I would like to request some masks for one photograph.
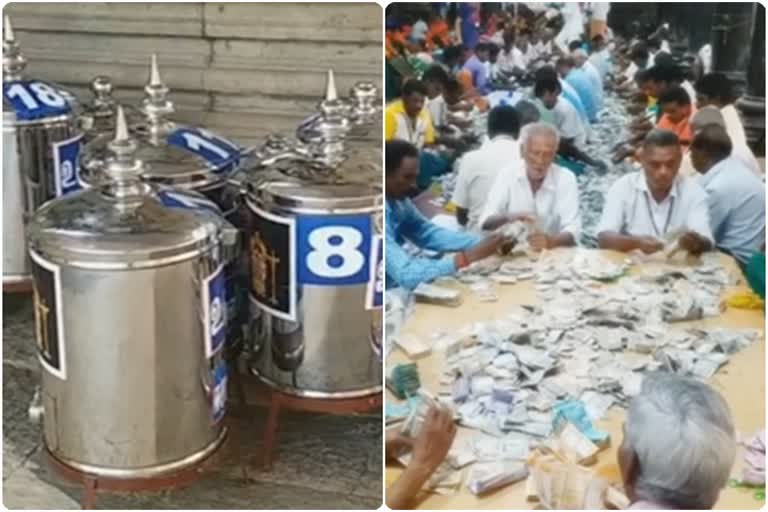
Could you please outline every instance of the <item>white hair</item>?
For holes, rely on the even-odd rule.
[[[521,129],[519,140],[521,149],[525,147],[529,139],[535,136],[549,136],[555,139],[555,145],[558,146],[560,137],[557,130],[553,125],[543,122],[537,122],[533,123],[527,124]]]
[[[637,498],[671,505],[683,509],[710,509],[716,503],[721,489],[726,483],[735,458],[736,446],[734,428],[728,404],[717,392],[704,383],[670,374],[654,373],[644,379],[641,393],[631,401],[627,414],[626,441],[637,457],[640,472],[634,486]]]

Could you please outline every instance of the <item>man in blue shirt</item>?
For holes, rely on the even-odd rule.
[[[455,31],[460,37],[459,43],[466,49],[474,49],[479,40],[480,34],[480,14],[481,2],[460,2],[458,6]]]
[[[490,59],[490,46],[484,43],[479,43],[474,49],[474,54],[463,64],[463,69],[471,73],[472,83],[478,93],[482,95],[485,95],[492,91],[485,63]]]
[[[410,143],[399,139],[386,142],[385,157],[386,179],[385,190],[386,196],[385,215],[386,289],[398,287],[413,289],[420,284],[442,276],[450,275],[473,262],[492,255],[503,245],[503,237],[492,235],[484,239],[477,235],[445,229],[434,224],[421,214],[409,198],[416,189],[419,161],[419,151]],[[409,255],[402,246],[406,239],[421,248],[442,252],[457,252],[453,257],[434,259]]]
[[[709,124],[696,132],[690,148],[692,165],[700,174],[699,183],[706,191],[712,232],[718,249],[731,255],[743,266],[765,241],[765,187],[761,180],[740,160],[731,156],[732,144],[725,129],[719,125]]]
[[[573,57],[567,56],[559,58],[556,64],[557,73],[562,78],[576,91],[585,109],[590,122],[596,122],[598,110],[597,93],[594,89],[591,81],[585,70],[576,68]]]

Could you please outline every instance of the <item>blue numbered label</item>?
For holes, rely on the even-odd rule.
[[[299,283],[330,286],[362,284],[368,283],[370,279],[370,253],[372,233],[372,223],[369,215],[351,216],[300,216],[297,221],[297,279]]]
[[[224,358],[217,358],[218,360],[213,372],[213,384],[211,400],[212,402],[212,414],[213,422],[217,423],[223,419],[226,413],[227,391],[228,370]]]
[[[205,130],[197,128],[181,128],[173,132],[169,135],[167,140],[169,144],[194,153],[207,161],[214,166],[217,172],[222,172],[233,169],[239,162],[240,158],[240,149],[236,145],[229,141]]]
[[[223,265],[220,265],[211,275],[204,279],[202,292],[205,351],[206,357],[210,358],[219,351],[224,344],[226,337],[227,313],[227,305],[226,282],[223,270]]]
[[[162,204],[168,207],[180,208],[211,212],[221,216],[221,209],[213,202],[204,197],[174,190],[162,190],[157,194]]]
[[[31,120],[57,116],[69,113],[71,109],[70,101],[71,95],[65,93],[42,81],[16,81],[3,84],[4,99],[11,104],[18,120]]]
[[[372,244],[371,269],[371,277],[368,285],[366,306],[368,310],[381,308],[383,303],[384,281],[383,241],[382,237],[376,235]]]
[[[82,143],[82,134],[69,139],[52,144],[54,168],[55,184],[56,196],[59,197],[80,190],[84,188],[79,176],[79,158],[78,158]]]

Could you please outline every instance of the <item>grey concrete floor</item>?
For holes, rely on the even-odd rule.
[[[381,415],[339,416],[290,412],[282,413],[273,469],[269,473],[248,462],[261,453],[261,444],[267,409],[253,404],[251,387],[246,385],[247,405],[232,405],[227,421],[230,434],[224,447],[216,454],[203,478],[184,489],[151,493],[99,493],[96,506],[103,509],[376,509],[382,504],[382,480]],[[50,469],[44,455],[39,427],[28,420],[27,409],[39,379],[33,336],[33,315],[30,299],[4,294],[3,309],[3,504],[10,509],[78,509],[82,488],[63,480]],[[242,469],[246,464],[249,468],[246,475]]]

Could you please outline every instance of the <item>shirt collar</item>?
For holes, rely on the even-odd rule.
[[[556,191],[556,186],[555,179],[553,175],[556,171],[556,165],[552,164],[549,168],[540,189],[538,190],[543,190]],[[526,184],[529,184],[526,167],[525,161],[526,160],[522,159],[524,165],[520,169],[517,179]]]
[[[703,187],[710,184],[725,168],[729,163],[734,164],[735,163],[732,156],[729,156],[714,165],[705,173],[699,175],[699,184]]]
[[[643,192],[648,193],[649,197],[653,198],[647,183],[645,171],[640,170],[635,181],[635,187],[639,190]],[[678,187],[679,189],[680,175],[675,180],[673,184],[669,194],[666,198],[676,198],[679,192]]]

